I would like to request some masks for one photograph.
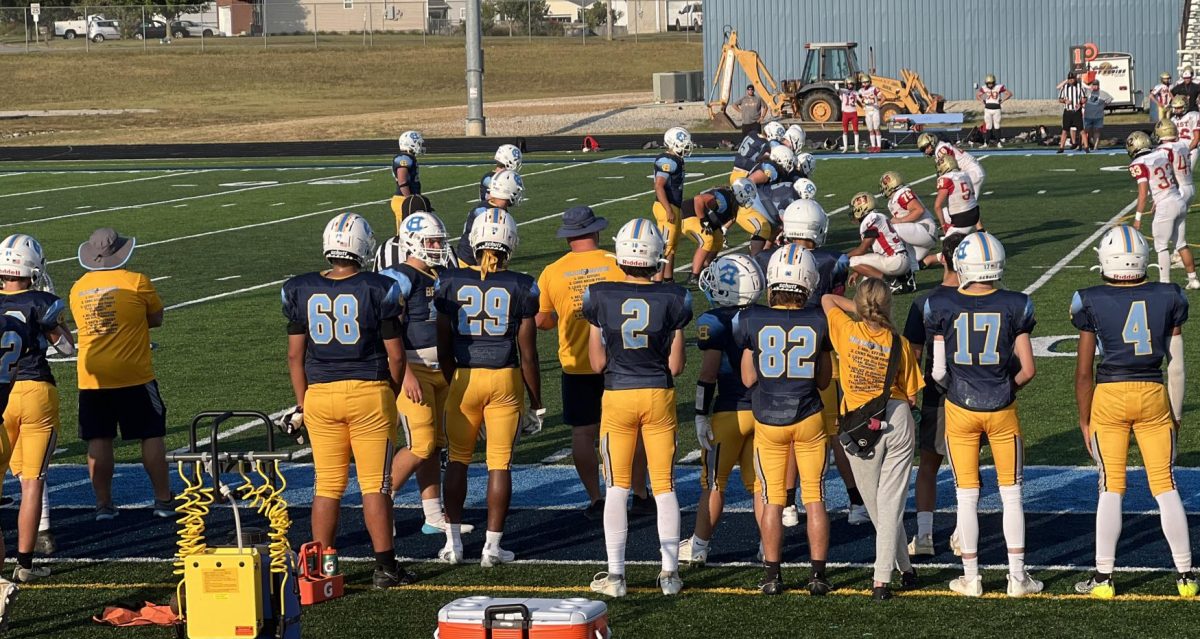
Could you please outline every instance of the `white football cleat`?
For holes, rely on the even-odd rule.
[[[422,534],[430,535],[439,534],[444,535],[448,529],[449,523],[443,519],[443,521],[438,523],[432,523],[428,521],[424,522],[421,530]],[[467,534],[473,532],[474,525],[463,522],[460,526],[460,534]]]
[[[852,504],[849,509],[848,518],[848,523],[852,525],[858,525],[871,523],[870,517],[865,505],[856,505]]]
[[[711,547],[710,545],[702,548],[693,545],[691,538],[681,540],[680,544],[678,557],[680,562],[689,564],[693,566],[702,566],[706,564],[708,554]]]
[[[503,549],[498,547],[491,549],[485,548],[481,557],[480,565],[484,568],[490,568],[515,561],[515,553]]]
[[[954,555],[961,557],[962,553],[961,546],[957,528],[952,534],[949,541],[949,545]]]
[[[683,589],[683,582],[678,571],[661,571],[657,579],[657,583],[661,589],[662,593],[667,596],[677,595]]]
[[[449,544],[446,544],[438,553],[437,557],[439,560],[452,565],[457,565],[463,563],[464,558],[462,548],[456,549]]]
[[[1034,579],[1025,571],[1019,578],[1012,575],[1007,575],[1007,596],[1017,598],[1032,594],[1036,594],[1042,592],[1044,586],[1042,582]]]
[[[933,542],[932,535],[920,535],[913,537],[908,546],[908,554],[911,556],[931,556],[935,555],[935,551]]]
[[[791,505],[783,509],[782,518],[782,525],[785,527],[794,527],[799,525],[800,521],[798,509],[795,505]]]
[[[593,592],[611,597],[624,597],[627,591],[626,582],[623,576],[610,575],[609,573],[602,572],[596,574],[591,582],[590,587]]]
[[[960,576],[949,583],[950,590],[964,596],[971,597],[980,597],[982,594],[982,580],[980,576],[969,578],[965,576]]]

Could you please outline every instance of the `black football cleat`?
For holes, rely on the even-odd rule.
[[[402,567],[398,566],[394,572],[386,570],[383,567],[377,566],[374,571],[372,579],[373,588],[379,590],[392,588],[414,584],[417,580],[417,576],[414,572],[409,571]]]
[[[825,579],[823,575],[813,574],[808,582],[806,587],[810,595],[815,596],[826,596],[832,589],[831,584]]]
[[[877,586],[873,588],[872,598],[877,601],[884,601],[889,600],[894,597],[891,591],[887,586]]]
[[[906,572],[901,572],[900,579],[901,585],[900,589],[903,591],[908,591],[917,589],[919,587],[917,575],[915,568]]]
[[[758,585],[761,592],[766,595],[778,595],[783,593],[785,589],[782,579],[779,575],[775,577],[765,577],[760,581]]]

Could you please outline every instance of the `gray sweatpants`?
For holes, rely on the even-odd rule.
[[[869,459],[848,455],[854,478],[876,531],[876,556],[874,564],[874,581],[890,584],[896,567],[903,572],[911,570],[903,519],[910,480],[915,444],[915,429],[908,402],[892,399],[887,404],[887,426],[875,448],[873,457]]]

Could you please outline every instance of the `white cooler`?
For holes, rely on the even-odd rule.
[[[551,599],[496,598],[485,596],[474,596],[458,599],[444,606],[438,613],[438,629],[434,634],[435,639],[610,639],[612,635],[607,622],[607,607],[605,603],[582,598]]]

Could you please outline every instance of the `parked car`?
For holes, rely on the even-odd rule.
[[[137,24],[134,28],[133,37],[138,40],[147,39],[163,39],[167,38],[168,28],[165,22],[158,20],[152,20],[147,22]]]
[[[215,26],[200,23],[188,20],[180,20],[171,23],[171,32],[173,36],[177,38],[190,37],[213,37],[218,31]]]
[[[88,31],[88,37],[94,42],[98,43],[110,39],[116,40],[122,38],[119,22],[115,20],[95,20],[90,25]]]
[[[66,39],[73,39],[77,37],[87,36],[89,23],[98,20],[104,20],[103,14],[93,14],[85,18],[57,21],[53,22],[54,36]]]
[[[675,20],[675,30],[685,30],[702,31],[703,25],[703,7],[700,2],[687,4],[678,12],[679,16]]]

